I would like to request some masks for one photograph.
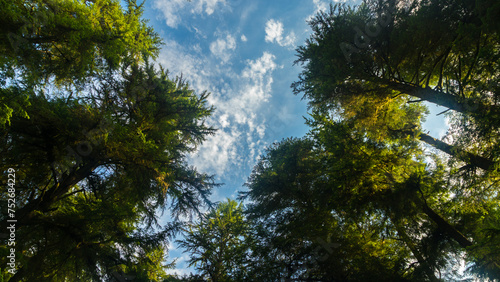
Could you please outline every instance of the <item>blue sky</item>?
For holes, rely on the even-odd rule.
[[[317,12],[319,8],[327,5],[317,1],[284,1],[162,0],[150,0],[146,3],[145,16],[160,34],[165,42],[158,61],[174,75],[182,74],[189,81],[192,88],[199,92],[206,90],[211,93],[209,101],[217,108],[209,123],[219,129],[218,133],[207,140],[191,158],[190,162],[201,171],[215,174],[225,185],[213,193],[213,201],[235,196],[235,191],[241,189],[258,157],[267,145],[288,136],[303,136],[307,130],[303,118],[306,114],[306,101],[301,101],[301,97],[293,95],[290,86],[300,71],[300,66],[292,66],[295,59],[295,48],[309,36],[309,30],[306,20]]]
[[[253,166],[267,145],[290,136],[301,137],[307,132],[303,117],[307,115],[307,103],[292,93],[290,86],[300,71],[300,66],[293,66],[296,47],[302,45],[311,33],[307,20],[321,10],[328,8],[329,0],[249,0],[146,0],[144,16],[161,36],[165,42],[158,60],[173,76],[182,74],[196,92],[211,91],[209,102],[217,108],[208,123],[219,129],[216,135],[210,137],[188,161],[200,171],[216,175],[217,181],[226,184],[212,192],[212,201],[221,201],[228,197],[234,199],[249,175]],[[170,251],[170,259],[178,257],[176,273],[186,273],[188,255],[176,248],[174,243]],[[433,136],[441,137],[446,130],[443,119],[430,118],[425,127]],[[439,112],[436,106],[429,106],[433,112]]]

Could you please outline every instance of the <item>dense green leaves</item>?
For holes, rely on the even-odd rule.
[[[141,18],[141,7],[129,0],[125,9],[115,0],[77,1],[49,0],[32,1],[0,1],[3,17],[0,21],[0,113],[1,171],[5,174],[12,167],[16,172],[16,275],[4,271],[0,277],[14,281],[124,281],[195,281],[199,280],[222,281],[433,281],[460,279],[456,263],[465,262],[470,273],[484,279],[500,278],[498,170],[500,111],[498,106],[499,48],[498,4],[491,1],[460,0],[403,2],[395,0],[365,1],[356,7],[339,4],[311,19],[312,35],[296,52],[304,69],[293,88],[308,100],[312,113],[307,122],[311,131],[303,138],[290,138],[271,145],[255,166],[240,197],[246,205],[228,199],[212,208],[208,196],[216,185],[211,177],[187,165],[185,159],[215,130],[204,123],[214,109],[207,104],[208,93],[195,94],[182,78],[171,79],[166,71],[150,62],[159,49],[159,37]],[[185,236],[178,241],[192,259],[188,262],[200,272],[184,279],[167,275],[167,244],[181,229]],[[450,125],[446,140],[439,140],[425,133],[422,123],[428,113],[422,101],[432,102],[447,108]],[[160,226],[158,216],[167,210],[172,221]],[[5,265],[9,249],[2,244],[0,263]],[[198,215],[196,223],[183,224],[182,217]],[[7,195],[0,194],[2,210],[6,210]],[[2,213],[2,229],[6,231],[7,219]]]
[[[119,1],[113,0],[83,1],[47,0],[20,1],[2,0],[0,4],[0,10],[3,16],[0,22],[0,84],[2,88],[2,96],[0,100],[0,127],[8,123],[12,115],[26,116],[26,109],[29,104],[26,100],[34,88],[41,92],[50,91],[44,84],[56,84],[71,88],[75,86],[82,87],[94,77],[106,71],[119,69],[122,63],[142,62],[143,56],[152,57],[157,55],[161,42],[159,37],[141,17],[143,8],[135,0],[125,1],[126,9],[123,9]]]
[[[400,1],[365,1],[355,8],[339,4],[331,7],[330,11],[319,13],[310,23],[314,33],[304,46],[298,48],[298,62],[305,67],[294,87],[295,93],[302,93],[312,108],[334,111],[342,117],[353,118],[367,130],[374,126],[365,121],[380,120],[376,128],[384,133],[384,120],[400,120],[401,114],[393,114],[387,119],[388,112],[380,106],[389,103],[385,108],[398,108],[404,112],[411,105],[401,106],[400,102],[412,104],[416,101],[428,101],[442,106],[456,112],[453,124],[457,126],[453,133],[453,140],[460,140],[457,149],[495,160],[497,156],[499,109],[497,103],[498,81],[498,39],[497,30],[490,28],[491,22],[486,14],[495,10],[495,4],[480,1],[414,1],[409,6]],[[402,118],[403,123],[388,130],[403,130],[408,127],[420,129],[420,120],[413,116],[413,121]],[[473,146],[479,143],[485,146],[481,151]]]
[[[299,139],[289,138],[270,146],[255,167],[246,184],[248,190],[243,192],[240,198],[248,201],[245,212],[250,228],[249,262],[244,265],[255,281],[431,281],[466,279],[457,264],[466,263],[469,273],[479,277],[498,278],[498,210],[498,174],[496,170],[498,135],[498,106],[496,101],[498,69],[498,30],[490,18],[497,5],[483,1],[415,1],[408,4],[390,1],[364,1],[358,8],[340,4],[331,7],[330,11],[319,13],[310,23],[314,33],[306,44],[298,49],[298,62],[305,67],[294,87],[295,93],[303,93],[313,111],[307,124],[312,128],[306,137]],[[452,111],[448,143],[426,134],[422,125],[427,111],[422,101],[436,103]],[[200,240],[189,243],[191,252],[198,246],[205,246]],[[193,238],[199,233],[191,231],[189,235]]]
[[[380,229],[398,236],[414,261],[402,276],[411,279],[437,280],[437,273],[446,270],[446,262],[466,251],[466,260],[473,262],[479,273],[488,273],[489,277],[496,277],[495,249],[483,239],[494,234],[485,222],[491,222],[498,213],[498,197],[496,164],[498,143],[498,107],[496,99],[498,74],[498,34],[487,15],[496,9],[494,4],[481,1],[416,1],[406,5],[401,1],[364,1],[359,7],[336,4],[327,12],[320,12],[310,23],[314,33],[306,44],[298,49],[298,63],[303,64],[304,70],[293,87],[296,93],[303,93],[314,113],[310,125],[314,159],[320,166],[309,173],[326,183],[319,191],[333,191],[328,197],[334,204],[328,208],[341,213],[343,219],[380,225]],[[453,111],[449,136],[453,143],[449,144],[423,133],[421,123],[426,110],[417,103],[421,101],[436,103]],[[262,184],[259,179],[266,177],[257,171],[250,180],[250,199],[265,206],[265,201],[253,194]],[[449,166],[445,166],[438,156],[423,150],[417,139],[449,155]],[[308,187],[321,186],[318,181],[311,181]],[[285,141],[276,151],[288,146]],[[299,183],[292,178],[290,184]],[[385,219],[379,222],[373,218]]]
[[[144,55],[155,55],[158,49],[159,39],[155,32],[140,18],[142,11],[135,1],[126,1],[126,9],[122,8],[119,1],[111,0],[83,1],[40,0],[28,1],[14,1],[6,0],[0,2],[0,7],[2,15],[0,34],[1,64],[2,75],[14,68],[30,81],[36,81],[54,76],[59,80],[85,80],[95,73],[108,67],[117,68],[123,60],[128,58],[139,59]]]
[[[288,139],[272,146],[255,168],[248,182],[249,191],[243,194],[250,202],[247,212],[253,224],[259,243],[253,253],[262,263],[256,267],[266,277],[284,277],[288,279],[316,279],[324,281],[362,281],[375,276],[380,280],[438,280],[438,273],[447,273],[449,260],[466,252],[468,261],[490,267],[489,275],[494,277],[495,261],[493,257],[478,254],[474,249],[489,252],[491,246],[483,241],[483,231],[492,230],[481,222],[484,215],[497,213],[498,199],[482,191],[483,203],[474,205],[478,209],[458,203],[470,202],[470,195],[456,194],[456,186],[447,181],[447,174],[442,165],[432,166],[419,159],[421,151],[405,144],[385,143],[374,141],[355,131],[347,124],[316,115],[310,123],[313,127],[310,137],[306,139]]]
[[[1,171],[5,173],[12,167],[16,172],[16,275],[4,274],[12,281],[118,280],[132,277],[136,281],[162,281],[166,276],[166,245],[179,229],[181,216],[197,213],[202,206],[209,204],[208,196],[215,185],[211,176],[199,172],[186,164],[185,157],[215,131],[204,123],[214,110],[207,105],[207,93],[195,94],[182,78],[171,79],[161,67],[156,68],[149,60],[158,50],[159,40],[155,32],[141,19],[141,8],[133,1],[127,1],[127,9],[122,9],[118,1],[0,1],[3,16],[1,29],[2,48],[0,131],[2,147]],[[169,210],[173,221],[162,226],[158,222],[158,215]],[[2,209],[7,210],[7,195],[2,193]],[[4,264],[8,250],[4,244],[1,250]],[[7,217],[2,214],[2,229],[6,231]],[[44,82],[57,82],[49,86]]]
[[[248,243],[248,226],[243,216],[243,206],[232,200],[229,199],[225,202],[220,203],[213,209],[200,217],[199,222],[189,225],[185,230],[185,238],[179,241],[179,245],[185,249],[190,255],[190,266],[194,265],[200,273],[203,280],[214,281],[242,281],[248,279],[247,252],[249,248]]]
[[[164,71],[156,71],[152,65],[136,66],[123,69],[122,79],[104,81],[85,97],[48,98],[41,96],[31,96],[32,105],[27,109],[30,119],[16,116],[11,118],[11,125],[2,129],[2,172],[11,167],[16,169],[19,182],[16,187],[17,211],[17,239],[20,243],[16,249],[19,259],[19,271],[11,280],[43,278],[58,280],[77,277],[96,280],[110,277],[114,272],[143,277],[147,280],[165,275],[161,267],[166,251],[164,243],[176,233],[178,220],[171,225],[161,226],[157,224],[158,212],[169,209],[174,217],[190,214],[209,202],[207,198],[214,184],[210,176],[199,173],[185,164],[184,156],[214,131],[203,123],[212,111],[206,104],[206,93],[198,97],[181,79],[170,80]],[[151,232],[153,226],[159,231]],[[2,227],[6,224],[4,216]]]

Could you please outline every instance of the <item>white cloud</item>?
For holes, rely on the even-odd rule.
[[[323,0],[313,0],[313,4],[315,5],[316,9],[316,14],[321,11],[326,12],[328,9],[329,8],[329,4],[326,2],[321,1]],[[336,1],[334,2],[338,2],[340,1]]]
[[[270,19],[266,24],[266,29],[265,27],[266,35],[265,40],[268,42],[272,42],[279,39],[280,38],[282,38],[283,30],[283,25],[281,22]]]
[[[226,62],[230,60],[232,50],[235,50],[236,46],[236,40],[231,35],[227,35],[226,39],[220,38],[210,44],[210,50],[213,54],[224,62]]]
[[[196,1],[193,1],[196,5],[194,9],[192,10],[196,13],[201,14],[201,13],[203,10],[203,8],[205,8],[204,10],[207,15],[211,15],[215,10],[218,3],[225,4],[225,0],[200,0]]]
[[[284,46],[288,46],[293,47],[294,43],[295,43],[296,37],[293,31],[288,34],[287,36],[283,37],[284,30],[283,25],[281,22],[273,19],[270,19],[266,24],[265,30],[266,34],[265,38],[266,42],[275,42],[281,46],[286,47]]]
[[[226,5],[225,0],[194,0],[190,1],[184,0],[155,0],[153,6],[162,12],[168,26],[175,28],[180,24],[181,20],[181,15],[186,12],[189,11],[194,14],[205,14],[209,15],[213,14],[219,3],[224,6]]]
[[[242,76],[246,78],[250,78],[262,82],[265,74],[276,69],[277,66],[275,62],[274,63],[275,56],[267,52],[264,52],[261,58],[254,61],[248,61],[248,66],[242,71]]]
[[[272,91],[273,73],[278,67],[275,56],[265,51],[260,57],[253,60],[247,60],[243,69],[235,72],[233,64],[218,64],[214,62],[216,58],[225,56],[211,50],[216,54],[207,57],[200,53],[198,44],[188,48],[172,40],[165,40],[165,45],[158,59],[167,70],[173,75],[183,74],[183,76],[197,93],[207,90],[212,93],[207,101],[217,109],[206,123],[219,129],[215,135],[209,136],[189,158],[189,162],[203,172],[220,175],[234,172],[236,177],[240,177],[241,168],[253,166],[257,157],[265,145],[263,139],[270,128],[266,126],[269,101]],[[225,46],[226,51],[236,47],[233,36],[227,36],[216,46]],[[232,171],[233,167],[239,167]]]
[[[241,35],[241,41],[243,42],[247,42],[248,40],[246,36],[245,35]]]
[[[230,122],[228,120],[228,114],[224,114],[219,117],[219,122],[222,128],[225,128],[229,126],[230,124]]]
[[[237,146],[240,139],[240,131],[233,127],[229,130],[220,130],[214,135],[209,137],[201,146],[196,154],[192,156],[194,166],[201,171],[208,171],[212,173],[222,174],[226,171],[227,167],[230,163],[235,163],[238,158],[238,150]]]
[[[166,24],[171,27],[176,28],[180,21],[179,12],[186,5],[186,1],[184,0],[159,0],[154,2],[154,7],[162,12],[166,20]]]
[[[262,146],[261,140],[264,136],[266,128],[264,124],[265,118],[260,114],[262,107],[269,99],[272,89],[272,73],[277,67],[272,54],[265,52],[259,59],[247,61],[247,65],[240,74],[232,78],[236,83],[232,88],[221,92],[231,93],[231,96],[217,94],[212,96],[211,101],[216,107],[213,123],[220,129],[215,135],[208,138],[200,147],[198,151],[192,158],[193,164],[202,171],[207,171],[221,175],[235,165],[241,166],[242,162],[252,165]]]
[[[212,78],[210,77],[211,71],[205,67],[210,63],[210,62],[199,53],[200,49],[200,45],[194,45],[188,48],[186,46],[182,46],[176,42],[171,40],[164,40],[165,45],[163,47],[159,56],[158,60],[173,76],[182,74],[186,78],[193,89],[199,93],[206,90],[211,91]]]

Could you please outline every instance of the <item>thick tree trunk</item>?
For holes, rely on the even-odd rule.
[[[487,113],[493,113],[500,114],[500,110],[497,106],[484,104],[472,99],[463,99],[451,94],[430,88],[423,88],[419,86],[402,83],[385,79],[377,79],[376,82],[387,85],[389,88],[414,97],[442,106],[460,113],[471,114],[479,114],[483,116]]]
[[[494,162],[487,158],[470,153],[466,152],[444,142],[434,138],[432,136],[422,133],[419,135],[419,139],[424,142],[452,156],[458,157],[461,160],[473,166],[481,168],[485,170],[489,170],[494,167]]]
[[[415,137],[418,134],[418,139],[439,150],[451,156],[455,157],[464,162],[471,165],[485,170],[489,170],[493,168],[495,164],[492,160],[472,153],[467,152],[456,147],[457,146],[450,145],[429,135],[424,133],[420,133],[410,130],[402,130],[398,132]]]
[[[389,81],[384,82],[392,89],[399,91],[404,94],[405,94],[442,106],[458,112],[465,113],[469,112],[469,110],[480,106],[470,100],[465,103],[459,102],[456,96],[429,88],[424,88],[417,86],[405,84],[397,82]]]
[[[442,232],[446,234],[460,244],[461,247],[465,248],[473,245],[473,243],[467,239],[464,235],[455,228],[433,210],[424,203],[423,204],[423,211],[438,227]]]
[[[16,211],[17,227],[27,224],[32,219],[34,211],[46,212],[54,202],[55,202],[62,196],[68,192],[72,187],[85,178],[98,166],[98,161],[90,161],[79,168],[74,170],[70,174],[63,178],[61,182],[54,184],[51,188],[41,195],[18,210]],[[2,227],[7,226],[7,222],[5,219],[2,223]]]
[[[402,228],[397,220],[395,220],[393,216],[391,216],[391,220],[396,228],[397,233],[406,245],[411,251],[417,260],[420,265],[422,265],[423,269],[429,280],[435,282],[439,281],[435,275],[433,269],[427,262],[413,242],[411,238],[407,235],[404,229],[405,228]]]

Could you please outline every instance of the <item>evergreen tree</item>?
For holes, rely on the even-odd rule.
[[[200,273],[203,280],[214,281],[243,281],[249,279],[247,271],[248,241],[248,227],[243,215],[243,206],[235,201],[229,199],[225,202],[219,203],[216,207],[207,213],[202,215],[199,222],[189,225],[185,230],[185,238],[178,241],[180,246],[186,250],[190,255],[189,266],[194,265]]]
[[[304,46],[299,47],[297,63],[303,64],[304,70],[293,86],[295,93],[303,93],[313,108],[332,110],[345,117],[356,116],[359,122],[365,120],[384,119],[390,108],[401,107],[401,100],[406,104],[427,101],[445,107],[457,117],[456,128],[453,140],[461,140],[449,145],[453,147],[453,160],[464,161],[477,167],[493,170],[498,150],[497,130],[499,126],[498,87],[498,32],[490,16],[498,7],[493,2],[468,0],[462,1],[414,1],[407,5],[405,1],[388,0],[384,1],[365,1],[356,8],[341,4],[331,6],[330,11],[319,13],[310,23],[314,33]],[[403,131],[439,149],[443,149],[420,131],[418,119],[388,129],[395,131]],[[485,146],[481,149],[476,148],[478,143]],[[407,128],[412,128],[414,133],[409,133]]]
[[[153,57],[157,55],[161,43],[159,37],[149,25],[142,18],[142,5],[137,5],[135,0],[125,1],[126,9],[122,8],[120,1],[114,0],[78,1],[56,0],[0,0],[0,10],[2,17],[0,24],[0,126],[5,126],[13,115],[27,116],[26,109],[29,105],[34,90],[45,92],[55,85],[66,87],[75,92],[100,74],[106,71],[119,69],[123,63],[140,62],[144,56]]]
[[[401,156],[395,157],[407,172],[405,177],[395,176],[392,167],[387,168],[391,176],[384,181],[391,183],[391,195],[386,195],[379,201],[372,196],[365,199],[371,203],[391,203],[399,201],[406,204],[404,209],[389,205],[384,208],[386,215],[392,215],[392,225],[419,262],[426,277],[431,280],[432,270],[443,269],[440,265],[460,251],[466,251],[468,262],[473,263],[476,274],[498,279],[497,249],[490,246],[499,239],[494,227],[498,213],[497,164],[499,148],[498,67],[498,26],[491,17],[499,7],[491,1],[458,0],[442,1],[427,0],[408,2],[388,0],[384,1],[365,1],[356,7],[339,4],[331,7],[330,11],[319,13],[310,23],[314,33],[304,46],[298,48],[298,63],[305,67],[294,87],[295,93],[303,93],[311,108],[317,111],[315,130],[319,133],[321,144],[336,144],[339,137],[334,134],[326,134],[329,122],[324,122],[324,116],[335,116],[362,138],[361,147],[366,149],[366,142],[374,142],[385,148],[410,150],[410,158],[422,161],[423,156],[412,143],[419,140],[449,155],[447,167],[437,155],[425,152],[432,159],[427,168],[407,171],[412,163],[401,163]],[[421,125],[426,111],[420,104],[423,100],[446,107],[451,126],[447,134],[448,142],[436,139],[424,132]],[[342,163],[345,157],[363,160],[370,155],[354,157],[350,150],[338,153],[330,168]],[[380,159],[373,163],[379,168],[392,161]],[[429,256],[426,250],[439,247],[439,255]],[[368,182],[364,182],[360,191],[370,191]],[[361,194],[350,194],[349,199],[360,199]],[[353,135],[340,131],[342,138]],[[340,146],[348,148],[351,141]]]
[[[213,111],[206,103],[207,94],[196,95],[181,78],[171,80],[163,70],[157,71],[152,64],[124,66],[120,78],[100,82],[88,96],[56,98],[38,95],[31,98],[32,104],[27,110],[30,118],[12,117],[11,125],[1,129],[2,155],[1,170],[5,172],[12,167],[16,172],[16,238],[17,273],[9,281],[46,279],[52,281],[80,278],[93,280],[111,279],[114,274],[132,275],[137,279],[156,280],[163,276],[162,264],[166,250],[164,244],[179,229],[179,215],[188,215],[209,202],[207,198],[214,183],[210,176],[200,173],[185,164],[185,155],[195,149],[213,129],[205,125],[204,121]],[[174,221],[164,226],[158,226],[157,219],[159,212],[170,210]],[[7,227],[6,217],[2,214],[2,229]],[[2,193],[2,203],[6,203],[7,195]],[[5,244],[2,253],[7,251]]]
[[[1,0],[0,5],[0,10],[3,16],[0,23],[1,74],[3,79],[7,76],[13,76],[12,70],[22,73],[25,77],[34,82],[54,76],[59,80],[67,79],[75,81],[88,79],[94,74],[107,68],[117,69],[126,58],[141,59],[143,55],[153,56],[158,52],[160,40],[157,34],[153,30],[141,17],[142,11],[142,5],[138,5],[135,0],[125,1],[126,9],[121,8],[120,0],[81,0],[77,1],[57,0],[31,0],[27,1],[15,0]]]
[[[446,273],[449,261],[465,252],[468,261],[484,267],[478,273],[484,271],[493,279],[498,268],[494,256],[486,257],[482,252],[492,253],[491,244],[496,238],[493,230],[482,224],[484,214],[498,215],[498,201],[494,191],[481,191],[482,203],[474,203],[467,194],[457,194],[457,184],[448,181],[445,169],[437,157],[434,167],[425,163],[421,149],[413,142],[391,142],[372,140],[362,131],[353,130],[353,125],[345,121],[335,121],[321,114],[315,114],[309,124],[313,128],[308,139],[288,139],[271,147],[255,168],[248,182],[249,191],[244,193],[244,198],[250,200],[248,214],[259,242],[253,252],[261,263],[257,268],[264,278],[272,281],[276,278],[330,281],[364,281],[374,277],[378,280],[419,280],[438,281],[440,273]]]

